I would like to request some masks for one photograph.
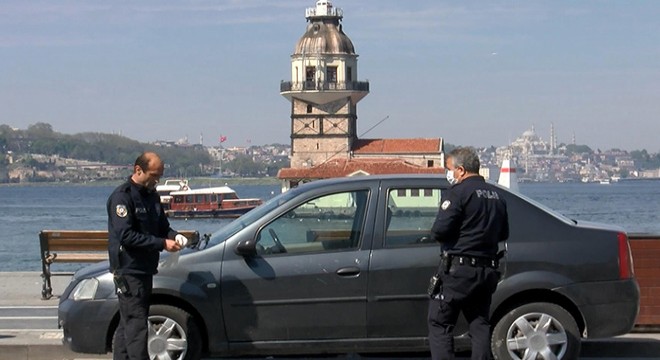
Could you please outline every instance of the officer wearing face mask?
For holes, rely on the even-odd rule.
[[[478,173],[480,165],[477,154],[471,148],[457,148],[448,154],[446,178],[452,186],[443,196],[442,202],[432,229],[432,235],[436,241],[440,242],[443,254],[434,285],[430,289],[430,297],[428,319],[430,348],[433,360],[441,360],[454,359],[453,331],[459,315],[462,311],[467,320],[472,343],[472,359],[491,359],[489,312],[491,298],[499,280],[498,263],[498,242],[506,240],[509,236],[508,217],[506,203],[499,188],[486,182]]]

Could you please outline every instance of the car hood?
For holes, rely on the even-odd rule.
[[[85,278],[98,277],[104,274],[109,272],[109,261],[104,261],[84,267],[74,273],[73,279]]]
[[[179,252],[170,253],[162,251],[158,266],[158,273],[161,274],[188,268],[192,265],[192,266],[203,263],[207,261],[217,261],[217,259],[222,258],[222,250],[225,246],[216,246],[212,248],[214,249],[208,248],[200,250],[187,248]]]
[[[181,264],[190,263],[184,259],[190,255],[199,253],[199,250],[191,249],[185,249],[180,252],[175,253],[161,252],[158,268],[159,271],[177,267]],[[105,261],[97,263],[82,268],[74,273],[73,279],[89,278],[94,277],[99,277],[109,272],[109,261]]]

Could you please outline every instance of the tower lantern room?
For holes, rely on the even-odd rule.
[[[315,7],[306,9],[305,14],[307,24],[305,32],[296,44],[294,52],[291,56],[291,81],[282,81],[280,91],[281,95],[291,102],[291,130],[292,152],[291,167],[295,168],[316,166],[331,158],[348,157],[353,143],[357,138],[357,103],[369,93],[369,83],[365,81],[358,81],[357,56],[352,42],[342,30],[343,10],[334,7],[330,0],[318,0]]]

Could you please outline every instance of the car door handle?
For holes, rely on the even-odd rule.
[[[354,276],[359,274],[360,272],[360,268],[356,267],[344,267],[346,268],[341,268],[336,271],[336,274],[340,276]]]

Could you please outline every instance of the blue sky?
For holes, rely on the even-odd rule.
[[[364,137],[442,137],[454,145],[503,146],[531,127],[547,141],[553,122],[558,142],[586,144],[594,148],[660,151],[660,36],[660,1],[464,1],[336,0],[333,5],[344,10],[343,30],[352,39],[359,57],[358,79],[370,81],[371,92],[358,106],[358,131],[359,135],[386,116],[390,117]],[[279,93],[280,80],[290,80],[290,56],[305,27],[304,10],[315,5],[315,0],[77,1],[43,1],[1,0],[0,5],[0,123],[23,129],[37,122],[51,123],[56,131],[71,133],[86,131],[115,132],[143,141],[176,140],[185,136],[197,143],[202,132],[205,145],[214,145],[221,134],[228,136],[227,145],[289,143],[290,105]]]

